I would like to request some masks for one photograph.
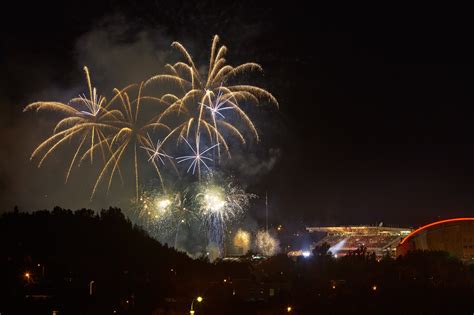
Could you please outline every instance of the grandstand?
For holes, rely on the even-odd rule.
[[[307,231],[311,233],[323,233],[326,235],[314,244],[313,247],[322,245],[324,243],[330,244],[330,250],[335,257],[345,255],[350,252],[355,250],[361,246],[366,247],[368,252],[375,252],[376,256],[380,257],[387,254],[395,257],[396,248],[400,241],[411,232],[411,229],[405,228],[386,227],[380,226],[340,226],[336,227],[308,227]]]

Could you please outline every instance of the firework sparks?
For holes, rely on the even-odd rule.
[[[176,229],[175,245],[180,224],[191,224],[189,218],[198,218],[208,229],[209,242],[222,246],[224,227],[244,213],[252,196],[228,181],[222,186],[210,181],[195,186],[192,196],[187,199],[190,207],[184,206],[185,192],[170,194],[165,188],[162,172],[167,158],[166,167],[171,166],[177,171],[175,163],[185,164],[186,173],[198,174],[200,180],[202,171],[212,176],[222,151],[230,155],[227,137],[232,136],[245,143],[244,133],[251,132],[259,142],[259,135],[255,125],[243,109],[248,105],[257,105],[264,99],[278,105],[274,96],[262,88],[241,82],[238,76],[254,70],[261,71],[260,64],[246,63],[234,67],[227,64],[225,58],[227,47],[218,45],[219,38],[215,36],[212,41],[207,75],[199,72],[190,54],[180,43],[175,42],[171,45],[183,54],[185,60],[166,66],[168,73],[152,77],[145,83],[132,84],[122,89],[114,89],[110,101],[93,86],[88,68],[84,66],[87,88],[85,92],[67,102],[35,102],[25,107],[25,111],[34,110],[38,111],[49,110],[63,115],[54,128],[53,134],[37,146],[30,159],[38,159],[38,167],[59,148],[68,143],[74,145],[66,174],[66,183],[74,165],[80,166],[83,161],[90,161],[95,166],[99,162],[98,174],[91,193],[91,200],[97,192],[99,185],[105,185],[108,191],[117,175],[124,181],[123,172],[132,172],[134,177],[135,201],[141,217],[151,224],[160,224],[170,230]],[[160,193],[148,194],[139,190],[141,177],[139,170],[140,162],[146,157],[154,168],[161,184]],[[177,83],[180,89],[176,94],[166,93],[156,97],[143,95],[143,89],[146,84],[159,80]],[[173,154],[168,156],[170,138],[180,143],[182,139],[193,154],[187,155]],[[124,167],[125,162],[132,160],[132,167]],[[176,145],[177,151],[183,147]],[[175,162],[172,156],[178,155]]]
[[[186,239],[179,241],[180,234],[185,233],[191,230],[201,233],[202,217],[195,203],[196,199],[192,190],[192,186],[184,187],[180,192],[168,193],[163,193],[163,191],[150,187],[144,189],[138,201],[134,200],[132,202],[133,206],[130,215],[140,224],[146,229],[148,233],[160,241],[181,250],[186,250]],[[206,244],[202,244],[203,249]]]
[[[192,151],[194,155],[188,155],[177,157],[178,162],[176,163],[181,163],[187,161],[192,161],[187,170],[188,174],[192,168],[192,173],[194,176],[196,168],[200,177],[201,171],[201,164],[205,166],[208,171],[210,171],[210,169],[206,162],[206,161],[211,162],[213,161],[212,158],[204,155],[209,152],[214,148],[218,146],[219,144],[212,145],[212,146],[202,151],[201,152],[199,138],[196,139],[196,148],[193,148],[186,138],[182,137],[185,142]]]
[[[37,167],[41,167],[46,158],[62,145],[77,138],[78,143],[68,168],[65,181],[67,182],[74,164],[79,160],[78,164],[88,157],[93,162],[94,153],[99,150],[104,161],[111,150],[107,138],[106,133],[111,132],[117,128],[111,124],[114,120],[121,118],[122,114],[120,111],[107,109],[118,99],[118,94],[113,97],[110,102],[107,102],[105,97],[98,95],[96,88],[92,86],[90,75],[88,68],[84,66],[89,92],[89,99],[85,94],[71,100],[66,104],[59,102],[46,102],[42,101],[33,103],[25,107],[24,111],[34,110],[38,111],[43,110],[48,110],[62,114],[66,116],[57,123],[54,129],[53,135],[44,140],[33,152],[30,159],[41,156]],[[88,149],[85,144],[90,138],[90,144]],[[120,91],[120,93],[124,92],[127,88]]]
[[[211,181],[201,185],[200,191],[196,196],[202,217],[208,232],[208,238],[210,242],[222,247],[224,240],[224,232],[227,226],[244,214],[249,204],[251,198],[256,196],[247,193],[242,189],[236,185],[229,179],[226,185],[219,186]]]
[[[208,105],[205,104],[200,102],[199,105],[201,106],[205,106],[205,108],[209,110],[212,116],[213,122],[214,120],[214,125],[216,125],[215,120],[220,117],[220,118],[225,119],[225,117],[222,112],[226,110],[230,110],[233,108],[230,106],[223,107],[226,104],[227,100],[222,100],[222,90],[219,90],[215,99],[216,100],[212,102]]]
[[[249,250],[251,241],[251,237],[249,232],[245,231],[246,230],[239,229],[235,235],[233,241],[234,246],[242,250],[242,254],[246,254]]]
[[[256,239],[256,243],[255,243],[257,251],[261,254],[265,256],[272,256],[279,252],[279,241],[275,238],[268,232],[263,230],[261,230],[257,232]]]
[[[203,194],[203,208],[207,213],[214,214],[218,214],[222,216],[224,214],[226,203],[224,192],[220,189],[216,187],[212,187],[206,189]]]
[[[199,137],[201,133],[206,134],[212,143],[222,144],[229,155],[228,143],[221,130],[226,130],[237,137],[245,144],[245,140],[241,131],[232,123],[225,121],[222,111],[227,110],[234,110],[254,135],[258,141],[259,137],[256,127],[250,118],[241,107],[241,103],[248,103],[259,104],[259,99],[264,98],[279,106],[276,98],[266,90],[252,85],[233,85],[228,83],[241,74],[250,71],[262,71],[261,66],[252,62],[233,67],[226,64],[225,55],[228,51],[226,46],[218,46],[219,37],[215,35],[212,42],[210,58],[207,75],[199,72],[190,54],[180,42],[173,42],[172,46],[181,52],[186,62],[178,62],[173,65],[167,64],[166,68],[170,73],[153,76],[145,84],[157,81],[173,81],[183,90],[183,97],[172,94],[165,94],[161,100],[169,106],[159,118],[158,122],[172,113],[186,113],[188,118],[183,124],[178,127],[180,135],[189,134],[191,128],[194,128],[195,136]],[[206,108],[211,114],[206,116]],[[217,152],[220,156],[220,148]]]
[[[151,162],[158,160],[164,165],[165,163],[164,158],[169,158],[169,159],[173,158],[170,155],[166,154],[162,148],[162,144],[160,140],[158,139],[155,146],[149,134],[147,134],[148,142],[149,146],[141,146],[140,148],[144,149],[149,155],[149,157],[148,161]]]
[[[171,162],[172,158],[160,152],[162,143],[158,143],[156,147],[151,140],[148,132],[153,131],[159,128],[169,132],[171,129],[165,124],[155,122],[155,117],[148,121],[143,121],[139,115],[143,107],[142,100],[157,100],[149,97],[142,97],[142,91],[143,83],[138,86],[138,93],[137,98],[131,100],[127,92],[120,93],[120,91],[114,90],[119,94],[122,106],[121,110],[122,116],[111,123],[116,127],[114,131],[106,140],[111,143],[112,150],[110,158],[108,159],[98,177],[93,189],[92,196],[94,195],[100,182],[107,176],[109,177],[107,189],[109,190],[115,173],[124,154],[128,150],[132,150],[133,154],[133,170],[135,178],[135,184],[136,198],[138,198],[139,193],[138,189],[139,185],[138,156],[137,147],[143,147],[157,153],[159,158],[168,157]],[[158,165],[153,158],[151,161],[154,167],[164,190],[164,183]]]

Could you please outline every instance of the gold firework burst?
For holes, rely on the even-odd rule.
[[[67,182],[71,172],[72,167],[79,158],[78,164],[88,157],[93,162],[95,152],[99,150],[104,160],[110,152],[110,147],[107,142],[105,133],[114,130],[113,121],[122,118],[122,113],[117,110],[110,110],[109,107],[116,101],[119,94],[115,95],[108,103],[105,97],[98,95],[96,88],[92,86],[88,68],[84,67],[89,93],[88,97],[84,94],[70,100],[67,104],[65,103],[50,101],[41,101],[32,103],[26,106],[24,111],[35,110],[37,111],[48,110],[62,114],[66,116],[57,123],[51,136],[44,140],[33,152],[30,159],[39,158],[38,167],[41,167],[46,158],[62,145],[76,138],[78,143],[66,173],[65,180]],[[130,87],[127,87],[120,92],[122,93]],[[89,141],[89,145],[85,144]]]
[[[133,155],[133,168],[135,180],[135,186],[136,196],[138,199],[139,191],[138,149],[141,148],[149,155],[149,160],[156,171],[164,190],[164,184],[157,159],[167,158],[171,163],[174,166],[171,156],[167,155],[162,148],[162,142],[158,141],[156,146],[151,138],[149,133],[159,129],[164,129],[167,133],[172,130],[165,124],[157,121],[156,116],[149,119],[145,117],[140,117],[140,113],[143,107],[143,100],[160,101],[156,98],[142,95],[143,82],[134,86],[139,88],[135,99],[130,99],[129,92],[125,91],[114,90],[120,100],[121,108],[117,109],[121,114],[111,123],[114,127],[106,138],[102,140],[109,145],[111,154],[105,163],[97,179],[92,192],[91,198],[93,197],[101,181],[106,177],[108,178],[107,190],[109,190],[116,171],[119,169],[119,165],[123,158],[125,152],[131,150]]]
[[[264,98],[278,106],[278,102],[274,96],[263,88],[251,85],[234,85],[229,83],[241,74],[251,71],[262,71],[261,65],[251,62],[245,63],[235,67],[228,65],[225,58],[227,47],[223,45],[218,47],[219,38],[216,34],[212,41],[210,59],[207,74],[200,73],[191,55],[182,44],[173,41],[172,46],[181,52],[185,60],[178,62],[173,65],[167,64],[165,67],[168,72],[167,74],[161,74],[151,77],[146,83],[147,85],[155,81],[170,81],[175,83],[183,90],[183,96],[178,96],[171,93],[163,95],[161,99],[168,107],[158,118],[159,122],[172,113],[186,113],[187,119],[173,130],[170,135],[176,132],[178,141],[183,137],[188,137],[191,130],[193,130],[197,141],[203,131],[213,143],[221,144],[230,156],[228,144],[222,132],[223,128],[238,137],[241,142],[246,143],[242,132],[232,122],[225,120],[224,111],[235,111],[259,141],[259,135],[253,122],[240,105],[245,102],[259,104],[260,99]],[[218,150],[220,156],[220,144]]]

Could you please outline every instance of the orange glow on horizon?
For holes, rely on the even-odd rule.
[[[421,231],[433,226],[445,223],[460,221],[474,221],[474,217],[470,217],[466,218],[457,218],[442,220],[431,223],[420,227],[409,234],[401,241],[399,245],[401,245],[414,235]]]

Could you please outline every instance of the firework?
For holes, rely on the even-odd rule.
[[[91,193],[91,200],[101,185],[106,186],[108,192],[117,175],[124,181],[124,172],[133,173],[135,196],[133,206],[135,218],[161,240],[177,247],[179,228],[207,234],[206,244],[200,250],[209,245],[213,252],[221,256],[226,230],[244,214],[253,195],[249,194],[230,180],[213,178],[221,155],[221,150],[230,156],[228,138],[233,137],[246,144],[245,134],[250,132],[259,142],[259,135],[256,127],[245,111],[246,106],[257,105],[263,100],[279,105],[273,95],[261,88],[241,82],[239,76],[250,71],[262,71],[260,64],[247,63],[233,67],[225,63],[227,47],[218,45],[219,38],[215,36],[212,42],[209,65],[206,73],[200,73],[188,51],[179,43],[175,42],[171,45],[183,54],[184,60],[171,65],[166,65],[167,73],[152,77],[146,83],[132,84],[122,89],[114,89],[110,101],[93,86],[88,68],[84,67],[87,86],[87,91],[66,103],[56,102],[36,102],[26,106],[25,111],[34,110],[38,111],[49,110],[63,115],[56,125],[51,136],[44,140],[32,153],[31,159],[38,159],[38,167],[59,148],[66,144],[74,145],[65,176],[67,182],[73,167],[87,161],[99,168]],[[160,190],[139,190],[142,178],[142,160],[148,160],[149,168],[153,167],[160,182]],[[179,87],[179,91],[174,94],[167,92],[156,97],[144,95],[144,86],[156,81],[171,81]],[[185,165],[186,173],[198,174],[199,181],[191,184],[183,182],[175,163]],[[176,180],[169,180],[176,185],[169,188],[165,187],[164,167],[171,167],[178,173]],[[243,230],[236,236],[244,251],[248,250],[250,237]],[[201,175],[204,171],[209,178],[201,184]],[[176,146],[170,147],[171,139],[176,140]],[[131,159],[131,165],[123,165]],[[176,152],[185,149],[188,153]]]
[[[211,182],[201,185],[201,191],[196,195],[200,209],[201,214],[205,217],[210,218],[217,218],[219,222],[226,223],[238,217],[244,213],[249,204],[250,199],[256,196],[247,193],[232,182],[230,182],[223,186],[219,186]]]
[[[211,181],[200,185],[200,191],[196,196],[197,201],[203,221],[207,231],[209,243],[213,243],[222,248],[224,241],[224,232],[228,226],[242,216],[245,212],[249,204],[251,198],[256,196],[246,193],[243,189],[234,184],[232,180],[228,180],[227,184],[220,186]]]
[[[251,241],[251,237],[249,232],[245,231],[246,230],[239,229],[235,235],[233,241],[234,246],[242,250],[242,254],[244,254],[244,255],[248,252],[250,245]]]
[[[212,143],[221,144],[230,157],[229,147],[222,131],[225,130],[238,137],[243,144],[246,140],[236,125],[229,120],[221,113],[225,110],[235,112],[259,141],[259,137],[256,127],[250,118],[241,107],[242,103],[250,103],[259,104],[260,98],[265,98],[278,106],[278,103],[274,96],[266,90],[252,85],[229,84],[241,74],[250,71],[262,71],[261,66],[252,62],[233,67],[226,64],[225,55],[227,51],[226,45],[218,47],[219,36],[215,35],[212,42],[210,58],[207,74],[200,73],[190,54],[180,42],[173,42],[172,46],[180,51],[185,58],[185,62],[178,62],[173,65],[165,65],[169,73],[157,75],[149,79],[146,84],[156,81],[173,81],[181,88],[183,95],[178,97],[174,94],[166,94],[160,99],[169,106],[159,117],[158,122],[173,113],[185,113],[186,120],[175,129],[179,136],[189,135],[190,131],[194,130],[195,139],[200,139],[201,133],[206,135]],[[220,146],[217,151],[220,157]]]
[[[38,167],[42,165],[47,157],[62,145],[76,139],[78,143],[66,173],[66,183],[70,175],[73,166],[77,161],[78,165],[89,157],[92,164],[96,151],[100,152],[104,163],[92,191],[91,198],[93,197],[100,182],[108,175],[109,177],[107,189],[111,187],[112,179],[117,171],[121,177],[121,171],[119,165],[125,151],[133,147],[136,195],[138,198],[138,177],[137,146],[143,148],[151,157],[150,161],[157,172],[158,176],[162,179],[160,171],[155,158],[159,158],[162,162],[164,157],[172,158],[163,152],[159,140],[155,146],[148,132],[161,128],[170,131],[169,127],[161,123],[156,123],[156,117],[145,123],[138,119],[142,100],[160,101],[152,97],[143,97],[141,93],[143,84],[138,85],[132,84],[121,90],[114,89],[114,96],[108,103],[105,97],[99,95],[96,88],[92,86],[88,68],[84,66],[89,92],[89,96],[83,94],[71,100],[66,104],[58,102],[35,102],[25,107],[24,111],[35,110],[49,110],[64,114],[66,117],[60,120],[56,125],[52,135],[42,142],[31,155],[31,159],[40,156]],[[129,89],[138,87],[138,96],[131,100],[128,93]],[[111,108],[117,103],[122,105],[118,108]]]
[[[256,243],[255,243],[257,251],[261,254],[265,256],[272,256],[279,252],[279,241],[275,238],[268,232],[263,230],[261,230],[257,232],[256,239]]]
[[[178,236],[181,226],[188,226],[200,221],[197,214],[187,207],[188,199],[186,195],[186,191],[183,193],[164,193],[160,190],[154,189],[145,189],[138,199],[132,201],[133,206],[131,216],[147,230],[152,235],[160,241],[168,244],[177,248],[177,244]]]
[[[141,146],[140,148],[144,149],[149,155],[149,157],[148,161],[151,162],[156,161],[157,163],[158,159],[164,166],[165,163],[164,158],[172,158],[170,155],[166,154],[166,153],[162,148],[162,144],[160,140],[158,139],[155,146],[149,134],[147,134],[148,142],[149,146]]]
[[[65,180],[67,182],[74,164],[78,161],[78,164],[88,157],[93,161],[95,151],[100,151],[104,161],[111,151],[108,141],[103,141],[107,138],[106,133],[117,129],[111,123],[116,120],[122,118],[122,112],[109,108],[128,87],[120,91],[108,102],[105,97],[98,95],[97,90],[92,85],[88,68],[84,67],[89,93],[88,97],[84,94],[70,100],[67,104],[59,102],[47,102],[41,101],[30,104],[25,107],[24,111],[34,110],[38,111],[47,110],[59,113],[66,116],[57,123],[54,129],[53,135],[44,140],[33,152],[30,159],[39,158],[38,167],[41,167],[46,158],[62,145],[76,139],[78,143],[66,173]],[[85,144],[89,141],[89,145]]]
[[[164,190],[164,182],[156,158],[157,156],[161,161],[165,157],[172,162],[172,158],[162,151],[162,142],[158,141],[156,147],[148,133],[157,129],[163,129],[167,134],[171,129],[167,125],[157,122],[155,118],[142,120],[144,119],[139,115],[143,107],[142,101],[147,100],[157,101],[155,98],[142,96],[143,83],[138,85],[138,96],[134,99],[130,99],[128,91],[121,93],[117,90],[114,91],[120,96],[122,106],[120,110],[122,115],[110,123],[114,126],[113,133],[108,136],[105,141],[110,143],[111,153],[100,173],[97,179],[92,192],[92,196],[94,195],[100,182],[106,177],[108,177],[108,184],[107,189],[110,188],[114,175],[126,151],[132,151],[133,157],[133,171],[135,179],[135,190],[137,199],[139,194],[139,181],[138,158],[137,148],[144,148],[151,159],[149,159],[157,173]]]
[[[196,167],[200,178],[201,172],[201,164],[205,166],[208,171],[210,171],[209,167],[205,161],[212,162],[212,158],[205,156],[206,152],[207,153],[217,146],[218,146],[218,143],[206,149],[201,151],[199,138],[196,139],[196,146],[197,147],[193,148],[186,138],[183,137],[183,139],[188,146],[192,151],[194,155],[188,155],[177,157],[178,163],[180,163],[191,160],[192,161],[189,166],[187,170],[188,174],[191,169],[193,176],[196,170]]]

